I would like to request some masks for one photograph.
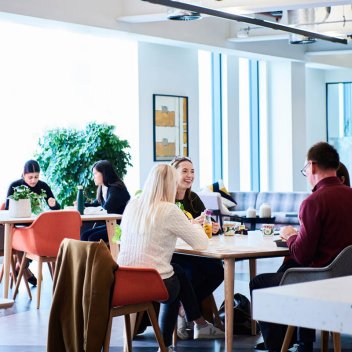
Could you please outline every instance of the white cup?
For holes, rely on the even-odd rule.
[[[256,216],[256,209],[252,207],[249,207],[246,212],[246,217],[249,218],[255,218]]]
[[[263,234],[263,238],[270,238],[274,236],[274,234],[275,224],[262,224],[261,230]]]

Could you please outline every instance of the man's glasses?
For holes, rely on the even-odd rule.
[[[177,164],[183,161],[190,161],[192,164],[191,158],[186,156],[177,156],[173,158],[170,164],[172,166],[174,166],[177,162]]]
[[[310,164],[313,164],[317,162],[313,161],[308,161],[305,165],[300,171],[301,171],[302,175],[306,177],[307,175],[307,170]]]

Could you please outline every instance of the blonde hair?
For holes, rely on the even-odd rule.
[[[124,213],[125,215],[130,214],[122,219],[127,218],[127,222],[122,221],[124,227],[130,231],[140,233],[149,232],[153,226],[157,217],[162,216],[160,205],[164,202],[174,203],[177,189],[177,174],[175,169],[169,165],[165,164],[158,164],[152,168],[145,182],[142,193],[139,198],[133,200],[127,207]]]

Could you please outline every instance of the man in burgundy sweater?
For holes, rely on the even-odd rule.
[[[299,211],[300,227],[299,231],[291,226],[283,227],[280,232],[282,238],[286,240],[291,253],[290,257],[286,258],[283,264],[279,269],[277,273],[263,274],[256,276],[250,283],[250,290],[279,285],[284,272],[291,267],[323,267],[327,265],[346,247],[352,244],[352,218],[351,214],[352,204],[352,188],[342,184],[335,174],[339,166],[339,156],[334,147],[323,141],[312,146],[307,153],[307,162],[301,171],[312,187],[312,194],[303,201]],[[264,340],[264,344],[257,345],[257,349],[266,349],[270,351],[280,351],[287,326],[264,322],[259,323]],[[298,352],[312,352],[315,338],[315,331],[308,329],[299,329]]]

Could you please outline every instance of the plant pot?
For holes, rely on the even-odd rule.
[[[30,217],[31,215],[31,204],[30,199],[19,199],[18,201],[12,200],[14,199],[9,199],[9,213],[11,217],[19,218],[24,217]]]

